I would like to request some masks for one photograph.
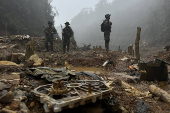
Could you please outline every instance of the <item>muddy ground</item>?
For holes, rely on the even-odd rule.
[[[137,100],[140,99],[149,106],[151,113],[170,113],[170,105],[164,102],[158,97],[155,94],[150,97],[140,96],[136,96],[128,92],[117,83],[117,79],[123,80],[140,91],[144,93],[149,91],[149,85],[155,85],[166,91],[170,94],[170,81],[140,81],[139,77],[134,76],[130,76],[129,66],[135,62],[132,60],[120,60],[124,58],[134,59],[126,53],[119,52],[115,51],[105,52],[104,50],[96,49],[92,49],[88,51],[82,51],[76,47],[71,46],[71,51],[66,54],[62,54],[61,49],[61,40],[56,40],[55,44],[55,52],[45,52],[44,41],[44,37],[34,37],[34,52],[45,62],[40,66],[45,67],[60,68],[65,66],[65,62],[68,62],[68,65],[66,65],[70,70],[81,71],[87,71],[92,72],[99,76],[103,79],[113,81],[112,88],[113,86],[113,90],[112,94],[117,102],[116,102],[119,106],[123,106],[128,112],[133,113],[137,109],[136,104],[137,106]],[[16,63],[24,65],[16,66],[0,65],[0,72],[1,72],[0,76],[1,84],[5,84],[5,87],[2,87],[0,91],[0,97],[10,91],[14,92],[18,90],[23,92],[27,99],[24,99],[18,103],[17,99],[13,99],[11,96],[11,102],[1,101],[0,106],[1,113],[5,107],[6,112],[10,110],[9,112],[17,112],[44,113],[43,105],[35,98],[35,96],[30,93],[33,89],[41,85],[50,84],[44,79],[33,77],[24,73],[24,70],[29,67],[25,65],[25,58],[21,55]],[[0,43],[0,60],[3,61],[7,60],[10,61],[13,53],[25,53],[26,47],[26,43],[30,40],[20,40],[22,41],[15,40],[10,43],[4,42]],[[103,101],[99,101],[95,104],[89,104],[84,106],[80,106],[77,108],[61,111],[64,112],[77,112],[88,113],[89,111],[92,113],[96,113],[96,110],[98,113],[109,112],[119,112],[115,106],[109,106],[111,105],[104,106]],[[150,48],[144,47],[146,48],[141,48],[141,60],[146,61],[144,62],[153,61],[156,57],[164,59],[168,62],[170,61],[169,57],[170,51],[166,51],[161,47],[154,47]],[[102,68],[103,63],[108,60],[113,62]],[[20,104],[24,102],[26,106]],[[32,65],[31,65],[31,67],[37,67]],[[170,72],[169,68],[167,72]]]

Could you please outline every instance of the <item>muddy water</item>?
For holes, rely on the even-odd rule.
[[[100,74],[104,74],[108,72],[104,70],[104,68],[88,67],[71,67],[70,70],[75,70],[75,72],[84,71],[86,71],[91,73]],[[55,67],[55,69],[62,68],[60,67]]]
[[[103,68],[89,67],[73,67],[70,69],[77,71],[75,72],[81,71],[85,71],[97,74],[107,73],[106,72]]]

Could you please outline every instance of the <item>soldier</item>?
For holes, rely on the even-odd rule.
[[[45,28],[44,32],[46,36],[45,43],[46,52],[48,52],[49,51],[48,46],[48,42],[50,42],[51,50],[52,52],[53,50],[53,34],[56,34],[57,32],[55,28],[56,27],[51,26],[53,25],[52,22],[48,21],[48,23],[49,27]]]
[[[64,28],[62,33],[63,37],[63,53],[64,55],[65,51],[67,45],[67,52],[69,52],[70,40],[73,35],[73,33],[72,28],[68,25],[70,25],[68,21],[67,23],[66,21],[65,26],[66,24],[65,28]]]
[[[101,31],[104,32],[105,48],[107,52],[108,50],[109,52],[109,48],[110,36],[111,28],[112,22],[108,21],[110,20],[110,16],[112,16],[110,14],[106,14],[105,17],[106,18],[101,25]]]

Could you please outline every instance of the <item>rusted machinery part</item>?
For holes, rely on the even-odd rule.
[[[51,110],[52,108],[53,112],[59,112],[63,110],[65,108],[72,108],[76,107],[80,105],[84,105],[91,102],[94,103],[99,99],[101,100],[102,99],[106,97],[110,96],[112,89],[111,87],[107,87],[104,83],[104,82],[97,80],[90,80],[86,81],[76,81],[76,83],[71,83],[65,82],[64,84],[71,87],[68,87],[69,92],[66,94],[61,98],[57,99],[50,95],[49,91],[51,86],[51,84],[41,86],[37,88],[36,88],[32,91],[36,97],[37,96],[40,97],[40,102],[44,104],[45,113],[46,112],[50,112],[50,108]],[[91,84],[91,87],[89,92],[89,90],[89,84]]]

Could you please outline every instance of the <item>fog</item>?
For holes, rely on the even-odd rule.
[[[71,25],[70,25],[73,29],[74,30],[75,38],[79,46],[83,46],[82,43],[86,43],[87,44],[91,43],[93,45],[91,46],[102,45],[104,48],[104,39],[103,32],[101,32],[100,27],[101,24],[105,18],[105,14],[111,14],[111,19],[109,20],[113,23],[112,28],[110,45],[111,49],[116,50],[117,50],[118,46],[121,46],[124,50],[129,45],[134,43],[136,35],[136,31],[137,27],[141,27],[142,28],[141,37],[141,44],[145,43],[146,44],[152,42],[152,39],[156,37],[153,36],[148,34],[150,34],[154,33],[148,30],[155,29],[156,28],[152,28],[155,23],[157,27],[159,22],[156,23],[155,17],[160,18],[158,17],[162,15],[157,15],[157,11],[162,11],[163,8],[166,0],[115,0],[111,2],[107,2],[107,0],[99,0],[97,4],[96,3],[95,8],[91,8],[87,7],[82,9],[78,14],[71,19]],[[60,33],[61,31],[59,27],[57,27],[58,32]]]
[[[83,43],[87,44],[91,43],[92,46],[100,45],[104,47],[104,34],[101,30],[100,26],[105,18],[105,14],[111,14],[111,18],[110,20],[113,24],[110,39],[110,48],[113,50],[117,50],[120,45],[122,49],[127,50],[127,46],[134,43],[136,35],[136,31],[137,27],[142,27],[140,45],[143,46],[157,46],[161,44],[165,45],[170,42],[170,21],[170,0],[93,0],[89,1],[85,0],[16,0],[18,1],[10,0],[2,0],[0,6],[0,36],[9,35],[20,35],[27,34],[33,37],[37,37],[44,36],[43,29],[48,26],[47,22],[52,21],[57,30],[59,35],[61,36],[61,29],[60,24],[64,25],[65,21],[69,21],[74,32],[74,36],[77,42],[78,46],[83,46],[82,42]]]

